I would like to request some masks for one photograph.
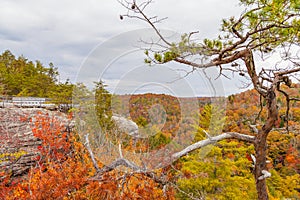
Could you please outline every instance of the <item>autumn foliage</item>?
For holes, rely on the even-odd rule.
[[[95,171],[89,156],[82,143],[80,143],[77,134],[67,130],[57,121],[53,118],[49,116],[36,116],[32,123],[32,130],[34,135],[42,140],[42,145],[37,147],[39,154],[36,158],[36,165],[32,167],[28,174],[22,178],[17,179],[13,177],[6,176],[1,182],[0,187],[0,199],[92,199],[172,199],[167,191],[164,193],[161,187],[152,180],[141,175],[124,176],[121,172],[112,172],[101,175],[101,180],[93,180],[93,176],[95,175]],[[3,178],[5,173],[1,173]]]
[[[186,156],[164,169],[156,171],[156,175],[165,174],[168,180],[165,187],[144,174],[136,172],[125,173],[117,168],[101,175],[97,174],[89,154],[77,133],[66,128],[58,119],[48,115],[36,114],[30,122],[33,134],[42,142],[36,147],[37,155],[35,159],[36,163],[23,177],[15,177],[4,171],[0,172],[0,199],[117,199],[190,199],[191,197],[213,199],[252,199],[256,197],[255,182],[253,175],[253,161],[250,155],[254,153],[254,147],[248,143],[229,139],[218,143],[207,152],[203,150],[198,150]],[[269,194],[271,199],[294,198],[300,198],[298,190],[300,186],[299,134],[299,117],[298,113],[300,106],[298,101],[291,110],[289,121],[290,133],[280,126],[281,118],[278,119],[278,124],[268,137],[268,169],[272,175],[267,181]],[[236,131],[251,135],[255,134],[248,125],[256,122],[258,127],[265,119],[266,114],[264,110],[257,116],[260,106],[258,96],[254,89],[246,92],[228,97],[226,112],[224,116],[224,126],[218,129],[225,131]],[[177,101],[172,98],[168,101],[169,96],[148,94],[144,96],[133,96],[130,100],[132,108],[130,115],[137,121],[143,117],[146,123],[150,116],[144,113],[153,105],[160,104],[165,108],[168,124],[162,127],[162,134],[171,136],[177,130],[176,126],[180,117]],[[213,123],[215,128],[220,125],[216,120],[211,123],[211,119],[217,117],[209,113],[214,108],[207,104],[207,99],[198,99],[201,104],[199,109],[200,117],[200,124],[194,139],[198,141],[206,138],[203,130]],[[279,95],[278,101],[282,107],[279,112],[284,115],[284,102]],[[97,160],[99,167],[103,167],[101,160]],[[294,93],[299,92],[299,88],[295,87]],[[133,148],[129,142],[127,149]],[[184,99],[187,103],[192,100]],[[159,137],[155,144],[161,140]],[[162,104],[169,101],[168,105]]]

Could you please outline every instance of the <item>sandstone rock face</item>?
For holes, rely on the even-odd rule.
[[[127,119],[124,117],[118,115],[114,115],[113,117],[112,115],[112,120],[115,121],[120,130],[124,131],[125,132],[131,136],[137,137],[139,136],[138,133],[138,129],[139,131],[137,124],[131,120]]]
[[[21,176],[33,166],[36,165],[38,156],[38,147],[42,142],[37,138],[33,134],[32,130],[34,123],[37,119],[38,116],[42,116],[50,118],[55,118],[58,122],[63,124],[66,127],[70,127],[70,120],[68,120],[65,114],[61,113],[38,108],[29,108],[25,109],[19,108],[1,108],[0,111],[0,171],[4,170],[8,172],[12,173],[13,176]]]

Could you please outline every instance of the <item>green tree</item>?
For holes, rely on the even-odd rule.
[[[105,132],[112,129],[113,128],[112,115],[113,115],[112,110],[111,104],[112,102],[112,94],[111,94],[104,88],[107,87],[101,79],[99,82],[95,82],[95,87],[94,91],[95,95],[96,113],[98,120],[100,126],[104,132]]]
[[[225,116],[225,110],[216,105],[208,104],[206,105],[205,105],[201,113],[200,112],[199,123],[200,128],[205,130],[209,132],[211,134],[210,135],[214,136],[218,134],[223,131],[222,130],[223,126],[226,119]]]
[[[66,80],[65,83],[59,83],[53,87],[52,91],[50,93],[51,101],[57,105],[59,105],[60,106],[62,110],[67,111],[71,108],[72,102],[73,90],[75,86],[68,80]]]
[[[51,93],[56,86],[56,77],[58,74],[57,68],[55,68],[51,63],[50,68],[44,67],[40,61],[33,62],[28,60],[24,56],[20,56],[17,58],[8,50],[0,55],[0,69],[1,85],[3,86],[4,90],[7,95],[18,96],[26,96],[45,97],[49,97]]]
[[[142,3],[138,3],[134,0],[130,3],[121,1],[122,5],[127,9],[128,13],[122,17],[136,18],[144,21],[152,27],[160,39],[156,46],[160,46],[159,50],[154,49],[155,44],[151,43],[150,51],[145,52],[147,57],[146,63],[153,63],[162,64],[168,62],[175,62],[190,66],[193,70],[202,69],[213,67],[220,69],[220,77],[225,70],[231,71],[242,77],[245,77],[266,103],[263,107],[267,112],[266,120],[262,122],[255,136],[243,135],[240,133],[224,133],[222,136],[214,137],[214,140],[220,140],[230,136],[240,140],[244,140],[254,144],[256,161],[254,170],[254,174],[258,199],[267,200],[268,196],[266,181],[267,175],[267,166],[266,162],[267,152],[267,137],[274,126],[278,117],[277,96],[278,92],[284,94],[287,105],[287,113],[289,109],[290,100],[297,100],[289,95],[283,86],[292,87],[291,76],[299,76],[300,68],[300,59],[296,52],[299,50],[300,34],[300,4],[299,0],[240,0],[240,4],[247,8],[238,18],[234,17],[222,20],[221,32],[217,38],[210,39],[206,38],[200,42],[195,42],[195,32],[183,34],[180,42],[170,40],[162,35],[156,24],[161,20],[156,17],[151,17],[146,14],[146,8],[149,4],[151,0]],[[259,67],[253,54],[258,53],[262,57],[269,56],[278,50],[282,51],[282,60],[286,61],[278,64],[268,69],[264,63]],[[176,155],[185,155],[189,152],[201,147],[205,144],[211,143],[203,140],[198,146],[194,144],[188,151]]]

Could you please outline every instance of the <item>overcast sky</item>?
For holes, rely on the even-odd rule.
[[[58,1],[48,0],[0,0],[1,9],[0,16],[0,45],[1,53],[7,49],[17,56],[22,55],[31,60],[40,60],[46,67],[51,62],[58,68],[61,75],[61,80],[68,78],[72,81],[90,82],[95,81],[100,77],[104,78],[113,92],[118,91],[122,93],[120,86],[130,88],[125,92],[141,91],[146,88],[156,87],[158,91],[163,92],[173,87],[168,85],[172,82],[172,78],[176,79],[178,74],[169,71],[168,65],[159,73],[158,68],[144,69],[143,54],[130,46],[135,46],[134,40],[138,41],[140,36],[147,32],[148,25],[140,21],[132,19],[120,20],[119,15],[127,12],[116,0],[62,0]],[[150,14],[169,18],[159,25],[160,28],[179,34],[186,32],[199,31],[199,37],[213,37],[217,35],[220,24],[222,18],[238,15],[243,11],[236,0],[156,0],[146,12]],[[187,88],[187,83],[195,95],[210,95],[208,83],[204,83],[207,88],[197,82],[199,76],[203,78],[203,74],[191,75],[188,81],[177,81],[174,88]],[[215,85],[222,91],[224,86],[226,94],[238,92],[237,81],[224,81]],[[96,63],[90,64],[97,57]],[[172,91],[175,95],[181,93]],[[136,86],[131,88],[130,84]]]

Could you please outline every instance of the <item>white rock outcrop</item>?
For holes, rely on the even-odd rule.
[[[112,115],[112,120],[117,124],[118,128],[131,136],[135,137],[139,137],[139,129],[136,123],[131,120],[128,119],[124,117],[118,115],[114,115],[113,117]]]

